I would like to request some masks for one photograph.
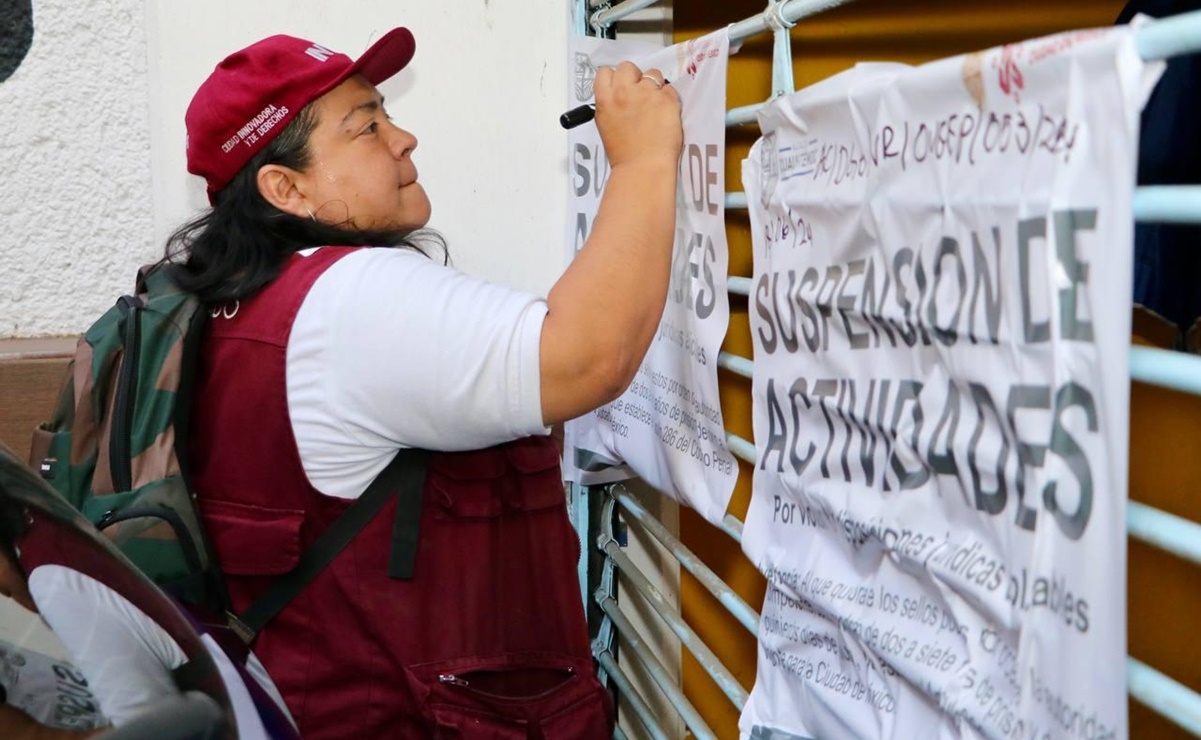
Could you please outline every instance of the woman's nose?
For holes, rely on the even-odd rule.
[[[417,138],[411,133],[404,129],[392,125],[391,139],[389,145],[394,156],[399,160],[411,155],[413,151],[417,148],[418,142]]]

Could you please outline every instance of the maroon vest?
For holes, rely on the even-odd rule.
[[[306,740],[330,738],[608,738],[612,730],[609,698],[594,676],[575,566],[580,545],[567,517],[556,449],[550,439],[538,436],[478,451],[431,454],[424,490],[416,566],[412,580],[389,579],[387,569],[395,501],[390,501],[316,579],[259,633],[254,649],[279,687]],[[235,612],[243,611],[275,577],[292,569],[300,555],[352,502],[315,491],[304,474],[287,409],[285,360],[288,337],[301,302],[319,275],[353,249],[325,247],[308,257],[292,255],[278,278],[252,297],[213,313],[198,372],[192,436],[194,479],[204,519],[226,579]]]

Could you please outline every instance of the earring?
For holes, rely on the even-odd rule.
[[[310,217],[310,219],[314,222],[318,221],[317,220],[314,213],[306,206],[306,211]]]

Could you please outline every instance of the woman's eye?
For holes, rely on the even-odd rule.
[[[363,133],[373,134],[378,131],[378,123],[374,122],[366,127],[363,131]]]

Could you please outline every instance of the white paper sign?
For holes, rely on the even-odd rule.
[[[892,65],[863,66],[781,100],[760,115],[763,134],[742,166],[754,241],[754,274],[750,309],[755,346],[754,429],[758,457],[743,549],[770,581],[760,624],[757,680],[739,724],[743,738],[1125,738],[1125,533],[1133,196],[1139,111],[1163,66],[1139,61],[1129,28],[1069,33],[911,68]]]
[[[682,100],[685,144],[681,158],[671,281],[667,302],[657,334],[632,385],[618,400],[566,425],[565,477],[580,483],[595,484],[637,476],[715,522],[722,520],[737,476],[737,464],[726,446],[717,382],[717,355],[729,321],[727,288],[728,252],[724,222],[725,85],[729,43],[725,29],[710,35],[656,51],[648,44],[574,36],[571,53],[575,69],[574,102],[586,102],[592,98],[591,82],[597,67],[632,59],[640,68],[659,68],[677,90]],[[571,169],[568,243],[574,256],[588,236],[608,173],[608,163],[595,125],[585,124],[570,133]]]

